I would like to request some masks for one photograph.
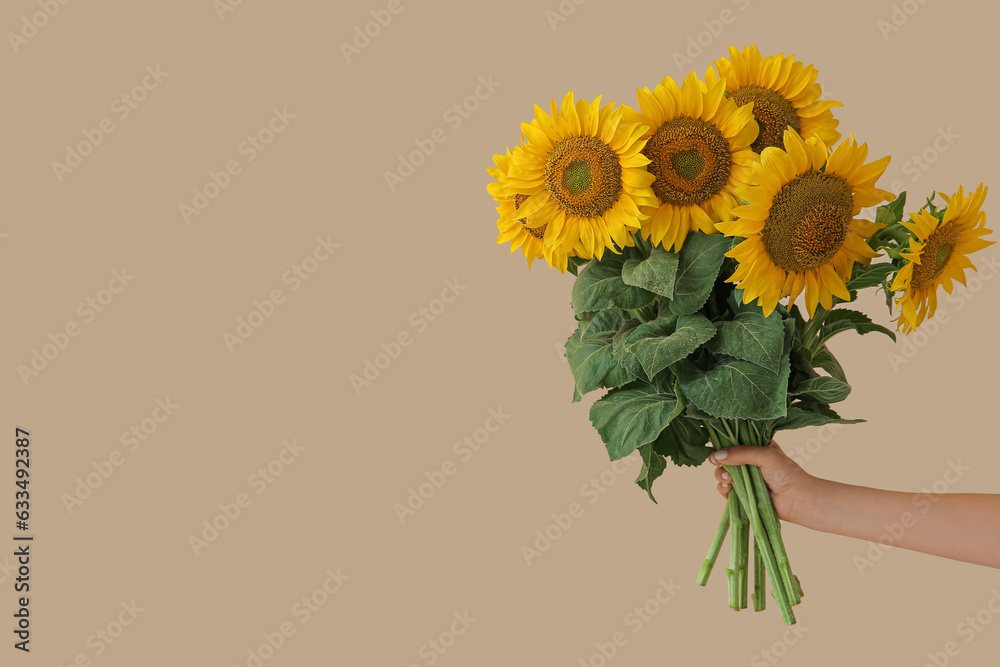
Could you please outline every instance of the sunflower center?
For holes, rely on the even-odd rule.
[[[547,225],[543,225],[539,227],[532,228],[527,226],[527,218],[522,218],[518,220],[529,234],[538,239],[544,239],[544,235]],[[529,196],[522,194],[514,194],[514,205],[516,211],[520,206]]]
[[[668,121],[660,126],[646,144],[643,154],[652,161],[647,167],[656,178],[651,187],[662,202],[678,206],[698,205],[717,195],[728,184],[732,163],[729,143],[715,126],[696,118],[681,117]]]
[[[791,180],[774,196],[768,217],[761,232],[762,240],[767,253],[775,265],[789,272],[804,273],[824,265],[834,257],[843,245],[853,216],[853,198],[851,189],[844,178],[811,170]]]
[[[937,279],[947,265],[951,257],[954,246],[958,242],[959,230],[956,225],[951,223],[939,227],[928,237],[921,253],[922,263],[913,265],[912,286],[916,289],[926,289],[934,287]],[[933,256],[934,262],[929,261]]]
[[[751,147],[753,151],[759,154],[765,147],[776,147],[784,149],[783,139],[786,128],[791,127],[797,132],[801,132],[801,121],[792,104],[777,92],[755,84],[750,84],[741,87],[731,93],[730,97],[740,106],[753,102],[753,115],[759,126],[758,138],[754,141]]]
[[[675,172],[680,177],[690,181],[695,179],[704,170],[705,164],[705,160],[697,150],[693,149],[690,149],[673,154],[672,158],[672,165]]]
[[[576,160],[566,167],[563,174],[563,187],[573,195],[579,195],[584,193],[591,186],[591,176],[589,163],[583,160]]]
[[[617,155],[608,145],[594,137],[582,136],[563,139],[551,151],[545,168],[545,179],[548,192],[564,212],[583,217],[594,217],[599,216],[614,205],[623,189],[622,168]]]

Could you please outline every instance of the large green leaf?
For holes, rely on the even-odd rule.
[[[850,394],[851,386],[845,382],[831,376],[818,376],[799,383],[790,394],[804,400],[827,404],[834,403],[844,400]]]
[[[678,417],[669,424],[653,443],[653,450],[661,455],[668,456],[679,466],[697,466],[704,462],[714,450],[711,446],[705,446],[708,441],[708,434],[697,421],[686,417]]]
[[[637,356],[629,348],[629,335],[641,325],[641,321],[634,318],[629,318],[623,322],[620,328],[613,338],[612,352],[619,365],[627,370],[638,378],[648,379]]]
[[[790,369],[788,357],[782,356],[777,372],[745,360],[725,358],[709,370],[702,370],[688,360],[683,360],[673,367],[684,395],[701,410],[715,417],[730,419],[754,419],[761,420],[774,419],[784,416],[786,412],[787,385]]]
[[[618,363],[614,357],[612,347],[614,336],[621,324],[623,317],[620,310],[609,310],[598,313],[587,322],[586,333],[582,336],[580,332],[586,323],[581,322],[577,331],[570,335],[565,344],[566,355],[575,383],[574,402],[579,401],[584,393],[603,387],[616,387],[633,380],[631,375],[619,369]]]
[[[594,325],[594,331],[616,330],[626,317],[625,313],[621,309],[615,308],[594,312],[585,312],[577,318],[579,321],[577,332],[580,336],[586,335],[589,328]]]
[[[716,334],[716,328],[704,315],[696,314],[677,317],[668,315],[640,325],[627,336],[629,349],[638,359],[647,377],[652,378],[669,366],[687,357],[699,347],[713,338]]]
[[[678,315],[687,315],[698,311],[705,303],[714,286],[715,280],[720,270],[726,252],[732,247],[733,239],[719,234],[707,235],[699,231],[688,235],[679,254],[679,265],[676,277],[673,296],[670,305],[671,311]]]
[[[773,431],[797,429],[808,426],[819,426],[830,423],[851,424],[864,422],[863,418],[851,420],[840,418],[838,414],[828,408],[824,410],[815,409],[806,409],[798,405],[793,405],[788,408],[786,416],[776,421],[773,427]]]
[[[823,344],[834,335],[843,331],[854,330],[861,334],[875,331],[883,333],[888,336],[894,341],[896,340],[895,334],[883,326],[873,323],[871,319],[863,313],[848,309],[836,309],[827,314],[819,334],[819,345]]]
[[[653,248],[648,258],[627,260],[623,266],[622,275],[623,280],[626,284],[647,290],[668,298],[673,298],[675,279],[679,262],[676,253],[667,252],[658,246]]]
[[[652,303],[656,295],[649,291],[624,283],[621,274],[626,256],[608,253],[600,261],[592,260],[583,268],[574,283],[572,294],[572,304],[575,312],[578,316],[583,313],[608,309],[616,306],[625,309],[631,309],[643,307]]]
[[[751,362],[775,372],[779,371],[781,358],[785,355],[784,345],[786,333],[781,315],[775,310],[770,316],[765,318],[762,313],[748,312],[741,312],[731,321],[717,322],[718,335],[713,338],[707,347],[714,353],[727,354],[738,359]]]
[[[642,488],[647,491],[650,499],[655,503],[657,502],[651,491],[652,484],[656,479],[662,475],[666,467],[666,460],[663,455],[654,451],[652,443],[648,443],[639,447],[638,450],[642,459],[642,467],[638,476],[635,481]]]
[[[605,443],[611,460],[623,458],[639,447],[653,441],[683,408],[677,396],[660,388],[641,381],[636,381],[617,389],[613,389],[593,404],[590,411],[590,420]]]

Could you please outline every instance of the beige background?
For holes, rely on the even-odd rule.
[[[869,544],[788,526],[784,535],[807,596],[796,610],[802,635],[787,634],[772,600],[766,613],[730,612],[720,566],[704,590],[693,583],[722,507],[710,469],[669,469],[656,486],[658,506],[632,483],[637,465],[616,477],[586,414],[595,395],[574,406],[570,373],[559,351],[574,322],[568,305],[572,279],[499,248],[485,167],[519,137],[518,123],[567,90],[633,105],[636,88],[705,68],[732,43],[791,53],[817,65],[843,129],[870,143],[872,157],[894,155],[882,187],[897,181],[915,197],[996,180],[996,4],[907,0],[895,16],[900,29],[882,34],[895,9],[892,2],[605,2],[561,3],[567,20],[549,24],[559,2],[402,1],[402,11],[349,63],[340,49],[388,2],[245,1],[220,17],[210,0],[69,2],[20,48],[0,47],[5,96],[0,261],[4,321],[0,385],[6,451],[0,505],[13,531],[13,430],[18,425],[32,432],[32,653],[12,650],[13,574],[1,569],[2,664],[69,665],[81,654],[94,665],[248,665],[248,654],[285,623],[296,629],[266,665],[595,665],[597,645],[625,633],[613,665],[728,664],[923,664],[951,640],[961,649],[950,665],[992,665],[1000,648],[1000,618],[967,640],[956,628],[1000,590],[1000,571],[892,549],[858,572]],[[946,490],[1000,493],[995,439],[997,284],[985,278],[944,306],[946,323],[906,344],[846,334],[833,344],[856,389],[840,412],[870,421],[832,433],[809,429],[782,434],[780,442],[814,474],[857,484],[916,491],[943,479],[951,460],[972,468]],[[223,336],[276,288],[287,300],[231,354]],[[392,192],[383,174],[439,127],[447,140]],[[242,171],[187,225],[178,208],[232,159]],[[253,502],[198,556],[188,541],[242,492]],[[61,183],[51,167],[106,118],[116,127]],[[575,501],[584,513],[529,566],[521,550]],[[71,321],[81,330],[27,385],[17,370]],[[356,393],[350,379],[402,332],[411,341],[371,385]],[[393,508],[449,461],[455,474],[402,524]],[[281,277],[313,252],[319,236],[341,245],[297,291]],[[180,406],[133,452],[119,438],[167,398]],[[251,163],[237,147],[268,124],[276,107],[296,116]],[[338,569],[350,578],[303,624],[292,607]],[[123,268],[135,277],[91,323],[77,309]],[[63,498],[117,450],[123,463],[70,513]],[[170,74],[123,120],[111,103],[141,83],[148,65]],[[293,439],[304,449],[263,492],[249,478]],[[511,416],[467,461],[452,445],[485,425],[491,408]],[[133,601],[145,611],[98,656],[94,638]],[[656,595],[661,579],[681,587],[638,631],[626,614]],[[10,0],[0,12],[2,32],[19,32],[40,8],[34,0]],[[457,126],[444,115],[489,77],[501,85]],[[441,656],[425,647],[465,611],[477,620]],[[435,304],[450,279],[466,287],[431,323],[418,312]],[[708,46],[680,71],[673,56],[714,27],[699,38]],[[879,322],[889,322],[879,294],[863,303]],[[602,474],[615,481],[601,493],[581,487]],[[934,161],[925,172],[908,160],[925,152]]]

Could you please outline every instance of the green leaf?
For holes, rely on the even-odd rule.
[[[579,257],[568,257],[567,262],[567,270],[575,276],[578,276],[579,267],[585,266],[590,260],[578,258]]]
[[[822,345],[813,355],[811,364],[815,367],[821,368],[827,372],[831,376],[846,383],[846,374],[838,361],[826,345]]]
[[[664,456],[669,456],[677,466],[697,466],[704,462],[714,450],[711,446],[705,446],[708,441],[708,434],[697,421],[684,417],[679,417],[668,425],[653,443],[653,450]]]
[[[879,263],[866,266],[856,263],[853,277],[846,284],[848,290],[855,290],[878,286],[883,284],[887,276],[897,270],[895,266],[891,263]]]
[[[717,323],[718,335],[713,338],[706,348],[717,354],[726,354],[741,360],[748,361],[775,372],[779,370],[782,357],[787,354],[784,350],[785,330],[780,313],[776,311],[766,318],[761,313],[749,312],[741,312],[732,320]]]
[[[674,291],[670,306],[671,311],[678,315],[689,315],[699,310],[705,303],[714,286],[715,280],[721,268],[725,254],[732,246],[734,239],[720,234],[707,235],[699,231],[688,235],[679,254],[679,265],[674,287]]]
[[[831,376],[819,376],[799,383],[790,394],[804,400],[827,404],[834,403],[844,400],[850,394],[851,386],[845,382]]]
[[[787,355],[794,349],[802,348],[802,344],[798,327],[795,319],[791,317],[787,317],[781,321],[784,329],[783,350],[783,354]]]
[[[623,281],[629,285],[645,289],[661,296],[673,298],[675,279],[679,263],[678,256],[674,253],[667,252],[657,245],[651,252],[650,257],[643,259],[630,259],[625,262],[622,272]]]
[[[601,382],[601,387],[612,388],[617,388],[642,377],[633,373],[619,363],[616,363],[608,372]]]
[[[818,426],[831,423],[849,424],[862,423],[864,419],[856,419],[850,420],[840,418],[832,409],[822,412],[814,410],[808,410],[796,405],[789,407],[787,416],[776,421],[773,427],[773,431],[784,430],[791,430],[809,426]]]
[[[651,491],[652,484],[656,479],[662,475],[666,467],[666,460],[663,455],[654,451],[652,443],[648,443],[638,448],[643,464],[639,475],[635,481],[642,488],[646,490],[651,500],[655,503],[657,502]]]
[[[744,289],[733,289],[727,298],[727,304],[732,311],[736,314],[747,312],[757,313],[763,316],[763,310],[756,299],[747,304],[743,303]]]
[[[892,202],[877,207],[876,212],[876,222],[888,224],[899,222],[903,219],[906,196],[905,190]]]
[[[593,404],[590,411],[590,420],[605,443],[611,460],[623,458],[639,447],[653,441],[683,408],[676,395],[644,382],[636,381],[617,389],[613,389]]]
[[[787,386],[790,369],[788,357],[782,357],[777,372],[744,360],[725,358],[709,371],[701,370],[688,360],[681,361],[673,368],[678,377],[680,387],[687,398],[699,408],[712,416],[729,419],[755,419],[760,420],[775,419],[785,415],[786,408]]]
[[[883,326],[873,323],[869,317],[862,312],[846,309],[836,309],[827,314],[823,325],[820,330],[818,345],[822,345],[835,334],[848,330],[854,330],[863,335],[869,332],[875,331],[883,333],[888,336],[895,342],[896,338],[894,333]]]
[[[642,324],[629,334],[627,339],[629,351],[637,357],[646,376],[652,378],[669,366],[687,357],[703,344],[712,339],[716,332],[716,328],[707,318],[700,314],[677,317],[670,315]]]
[[[577,332],[581,336],[585,335],[590,327],[594,326],[596,331],[616,330],[625,318],[625,313],[621,309],[615,308],[594,312],[586,312],[578,317],[579,322]]]
[[[626,284],[622,279],[621,272],[626,258],[624,254],[620,255],[608,253],[601,261],[591,260],[580,273],[574,284],[572,292],[572,302],[574,311],[578,316],[583,313],[608,309],[616,306],[627,310],[647,306],[655,300],[656,295],[646,290]]]
[[[572,301],[574,312],[578,314],[606,309],[614,306],[614,296],[625,287],[620,275],[620,266],[615,266],[614,262],[609,259],[604,261],[591,261],[581,270],[579,277],[575,280],[572,292]]]
[[[621,311],[609,310],[595,314],[588,322],[585,335],[579,335],[584,326],[584,321],[579,325],[577,331],[570,335],[565,345],[566,355],[575,383],[574,402],[581,400],[582,395],[602,387],[616,387],[631,381],[633,377],[626,372],[618,371],[618,361],[613,356],[612,344],[614,336],[621,324],[622,318]]]
[[[619,365],[626,369],[638,378],[648,379],[645,375],[638,357],[629,349],[628,340],[629,335],[638,327],[643,323],[634,318],[630,318],[623,323],[613,339],[612,352]]]

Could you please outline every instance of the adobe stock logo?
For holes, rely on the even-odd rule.
[[[83,329],[79,321],[70,318],[58,331],[47,333],[48,341],[40,346],[32,349],[28,365],[19,364],[16,370],[25,387],[52,363],[61,353],[67,349],[72,339],[79,335]],[[89,324],[115,300],[117,295],[121,294],[135,277],[127,273],[127,269],[123,267],[120,271],[114,269],[111,273],[112,277],[107,286],[78,304],[76,312],[83,320],[84,325]]]
[[[37,5],[42,10],[22,17],[21,28],[18,33],[8,32],[8,39],[15,54],[19,54],[21,47],[27,44],[33,38],[38,35],[40,30],[48,25],[49,21],[59,14],[61,7],[69,4],[72,0],[38,0]]]

